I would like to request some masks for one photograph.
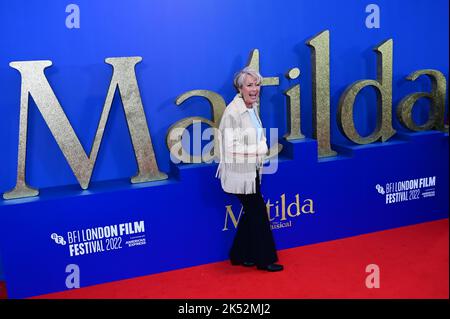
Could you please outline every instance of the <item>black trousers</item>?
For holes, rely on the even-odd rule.
[[[253,262],[258,266],[263,267],[276,262],[278,259],[265,203],[260,191],[259,175],[257,171],[256,182],[256,194],[235,194],[239,199],[243,207],[243,212],[239,221],[237,231],[229,255],[231,263]]]

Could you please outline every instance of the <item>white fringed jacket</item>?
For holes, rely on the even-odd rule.
[[[256,171],[259,170],[260,182],[262,177],[262,164],[268,152],[267,141],[263,129],[259,143],[257,140],[257,132],[253,124],[248,110],[240,94],[237,94],[231,103],[226,107],[219,126],[218,139],[218,144],[220,152],[220,162],[217,169],[216,176],[221,179],[221,184],[224,191],[228,193],[239,194],[252,194],[256,192]],[[253,105],[258,120],[263,128],[259,115],[257,103]]]

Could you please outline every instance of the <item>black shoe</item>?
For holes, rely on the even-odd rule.
[[[240,265],[241,265],[245,267],[251,267],[255,266],[255,263],[253,262],[247,261],[241,262],[235,261],[231,261],[231,264],[235,266]]]
[[[269,264],[271,265],[263,266],[257,266],[257,269],[272,272],[282,271],[285,268],[281,265],[277,264]]]

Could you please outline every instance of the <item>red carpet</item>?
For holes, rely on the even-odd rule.
[[[312,245],[279,251],[280,263],[285,264],[285,270],[277,273],[264,272],[239,266],[232,266],[227,262],[221,262],[104,284],[40,296],[36,298],[180,298],[184,299],[195,298],[205,299],[228,298],[288,299],[299,298],[449,298],[449,228],[448,219],[441,220]],[[380,288],[367,288],[365,283],[367,275],[366,266],[370,264],[378,265],[380,272]]]
[[[0,280],[0,299],[6,299],[7,297],[6,287],[5,282],[1,282]]]

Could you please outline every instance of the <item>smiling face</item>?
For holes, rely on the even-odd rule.
[[[251,107],[258,99],[260,91],[260,83],[258,83],[257,79],[252,76],[247,74],[244,78],[243,84],[242,86],[239,90],[247,107]]]

